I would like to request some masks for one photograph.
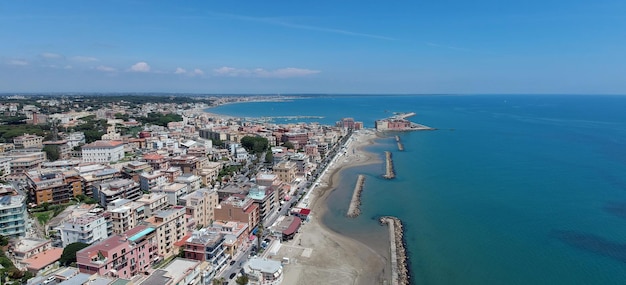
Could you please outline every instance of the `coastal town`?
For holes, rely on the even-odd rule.
[[[352,243],[326,229],[318,221],[324,210],[319,204],[336,183],[337,171],[344,167],[378,162],[378,158],[357,150],[375,140],[381,132],[431,129],[405,120],[410,114],[401,114],[375,122],[376,130],[364,128],[363,123],[345,117],[332,126],[310,123],[276,124],[269,117],[257,122],[210,113],[210,107],[237,102],[290,100],[285,96],[168,96],[136,95],[130,96],[6,96],[0,104],[0,173],[2,181],[0,188],[1,283],[8,284],[345,284],[361,280],[365,283],[408,284],[400,220],[387,218],[380,221],[390,224],[391,262],[386,257],[363,250],[363,245]],[[364,178],[359,176],[349,215],[358,216]],[[387,151],[387,172],[383,177],[394,178],[391,156]],[[392,263],[391,274],[384,273],[385,263]],[[334,254],[350,255],[333,261]],[[341,243],[343,251],[332,248]]]

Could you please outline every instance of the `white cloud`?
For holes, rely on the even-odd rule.
[[[73,61],[82,62],[92,62],[99,61],[98,59],[94,57],[84,56],[75,56],[71,58]]]
[[[200,69],[196,68],[195,70],[194,68],[193,74],[196,75],[202,75],[205,73]]]
[[[215,74],[223,76],[240,77],[248,77],[271,78],[283,78],[302,77],[320,73],[320,71],[316,70],[289,67],[272,70],[268,70],[261,68],[251,69],[240,69],[229,67],[222,67],[214,70]]]
[[[9,65],[24,66],[28,65],[30,64],[26,61],[22,60],[11,60],[7,62]]]
[[[115,68],[101,65],[97,67],[96,66],[96,70],[102,71],[105,72],[115,72],[116,70]]]
[[[63,57],[62,55],[54,53],[46,52],[43,53],[39,55],[42,57],[48,59],[58,59]]]
[[[137,72],[149,72],[150,70],[150,66],[145,62],[139,62],[131,66],[130,71]]]
[[[174,73],[177,74],[184,74],[188,72],[184,69],[179,67],[177,67]]]
[[[283,68],[270,71],[263,70],[259,71],[258,76],[263,77],[279,78],[300,77],[316,74],[321,72],[320,71],[307,69],[295,68],[287,67],[289,68]]]

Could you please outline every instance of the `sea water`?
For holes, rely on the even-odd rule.
[[[390,116],[395,112],[417,112],[412,121],[434,127],[437,131],[398,132],[406,150],[398,151],[393,134],[366,149],[383,157],[383,151],[392,151],[397,179],[383,180],[384,165],[380,164],[352,168],[345,171],[340,184],[330,197],[324,223],[337,232],[360,239],[374,248],[385,247],[379,240],[385,240],[386,228],[379,225],[377,219],[381,215],[394,215],[402,220],[406,228],[405,236],[409,253],[412,284],[626,284],[626,96],[576,95],[432,95],[404,96],[324,95],[283,102],[263,102],[226,105],[211,109],[212,112],[236,116],[258,117],[307,115],[324,117],[323,119],[301,120],[332,124],[343,117],[352,117],[373,128],[374,120]],[[362,197],[362,213],[356,220],[345,217],[357,174],[367,175]]]

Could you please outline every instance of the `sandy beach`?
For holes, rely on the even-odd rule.
[[[341,170],[350,167],[382,162],[376,155],[362,151],[363,147],[372,144],[377,135],[374,130],[363,130],[354,134],[348,144],[344,155],[337,156],[319,181],[319,185],[308,196],[309,206],[313,210],[311,220],[302,226],[299,234],[291,241],[283,243],[279,252],[274,258],[290,257],[290,263],[284,267],[284,284],[389,284],[390,273],[386,272],[387,258],[381,255],[363,243],[354,239],[337,234],[321,223],[321,218],[327,209],[326,200],[334,188],[338,184]]]

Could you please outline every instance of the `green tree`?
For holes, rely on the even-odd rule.
[[[257,227],[257,231],[255,235],[256,235],[257,239],[257,250],[260,250],[261,248],[261,240],[263,236],[265,228],[264,227],[262,223],[260,222]]]
[[[227,283],[224,277],[220,277],[220,278],[213,279],[212,282],[213,285],[220,285],[227,284]]]
[[[273,153],[271,151],[267,151],[265,155],[265,162],[268,163],[272,163],[273,161]]]
[[[7,246],[9,242],[9,238],[6,237],[2,235],[0,235],[0,246]]]
[[[46,145],[43,148],[43,150],[46,154],[47,158],[51,161],[55,161],[59,159],[60,157],[59,151],[57,147],[53,145]]]
[[[241,140],[241,144],[247,151],[252,153],[253,154],[258,154],[263,152],[269,148],[269,142],[267,138],[250,136],[244,136]]]
[[[295,149],[295,147],[293,143],[289,141],[288,141],[284,143],[283,146],[289,149]]]
[[[243,275],[239,277],[235,280],[236,283],[240,285],[244,285],[248,284],[249,280],[247,276],[248,275]]]
[[[70,244],[64,248],[61,256],[59,260],[59,263],[64,266],[68,266],[71,262],[76,262],[76,253],[81,250],[89,246],[88,244],[79,242],[75,242]]]

